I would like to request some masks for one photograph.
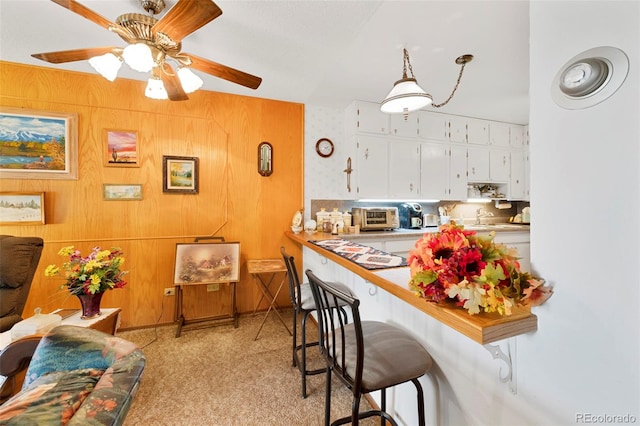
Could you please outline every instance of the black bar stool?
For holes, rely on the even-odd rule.
[[[410,381],[414,383],[417,393],[419,424],[425,425],[424,399],[422,387],[418,380],[432,368],[432,360],[429,354],[416,339],[403,330],[383,322],[371,321],[361,321],[359,313],[359,300],[352,295],[344,293],[333,284],[321,280],[310,270],[306,271],[317,308],[319,332],[319,348],[326,361],[325,425],[330,425],[331,395],[331,381],[332,371],[353,392],[352,415],[334,421],[331,425],[353,424],[358,425],[359,419],[377,416],[381,417],[381,425],[386,420],[397,426],[396,422],[386,411],[386,388]],[[381,409],[359,412],[361,395],[381,390]],[[348,324],[344,321],[342,315],[334,315],[334,307],[343,304],[350,306],[353,318],[352,323]]]
[[[281,252],[288,271],[290,296],[292,305],[294,309],[293,324],[292,362],[294,367],[298,367],[301,373],[302,383],[302,398],[306,398],[307,394],[306,387],[306,376],[319,374],[326,371],[326,367],[312,370],[307,370],[306,363],[306,350],[310,347],[317,346],[319,342],[306,342],[306,325],[308,316],[317,309],[315,303],[309,284],[305,282],[301,284],[293,256],[288,255],[285,248],[281,246]],[[297,324],[299,315],[301,315],[301,344],[297,345]],[[350,290],[344,285],[338,284],[342,290],[350,294]],[[342,309],[343,318],[346,320],[347,316],[346,312]]]

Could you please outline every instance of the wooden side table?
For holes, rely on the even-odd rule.
[[[247,260],[247,266],[248,272],[254,279],[262,294],[254,310],[254,315],[257,311],[262,301],[266,298],[269,303],[267,311],[254,339],[257,340],[269,314],[273,310],[291,336],[292,334],[282,317],[279,311],[279,307],[276,300],[280,292],[287,277],[287,269],[282,259],[259,259],[257,260]],[[282,278],[274,292],[271,291],[270,287],[275,278],[282,272]]]

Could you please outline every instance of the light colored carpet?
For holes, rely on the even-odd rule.
[[[301,379],[299,371],[291,365],[291,337],[274,315],[270,314],[257,340],[253,340],[264,314],[240,316],[239,328],[227,325],[184,331],[179,338],[175,337],[176,326],[165,326],[157,328],[157,340],[150,344],[156,334],[154,329],[133,330],[116,333],[121,337],[142,346],[147,360],[142,382],[125,422],[125,426],[142,425],[239,425],[323,425],[325,374],[310,376],[307,380],[308,398],[301,399]],[[332,420],[350,415],[352,395],[341,383],[333,379]],[[309,350],[312,366],[324,365],[316,346]],[[317,327],[310,322],[308,335],[311,340],[317,340]],[[292,311],[283,312],[284,320],[290,328]],[[360,425],[379,424],[379,419],[365,419]],[[370,409],[368,403],[362,399],[361,410]]]

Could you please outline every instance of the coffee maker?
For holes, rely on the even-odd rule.
[[[411,229],[418,229],[422,227],[422,216],[423,218],[422,206],[418,203],[404,203],[399,206],[398,210],[399,216],[399,222],[400,228]]]

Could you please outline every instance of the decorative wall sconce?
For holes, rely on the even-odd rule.
[[[273,148],[271,144],[267,142],[263,142],[258,145],[258,173],[263,176],[270,176],[273,172]]]

